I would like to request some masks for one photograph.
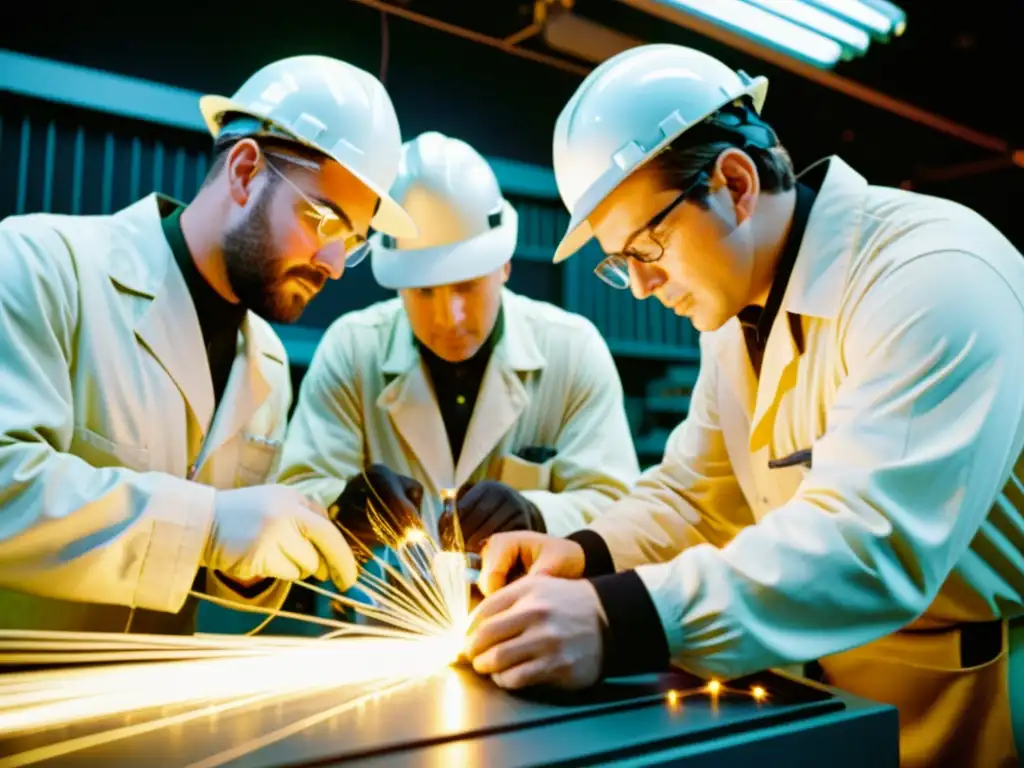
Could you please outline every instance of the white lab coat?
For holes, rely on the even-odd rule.
[[[655,602],[675,663],[698,674],[728,676],[822,658],[871,643],[912,623],[916,629],[1024,615],[1024,257],[982,217],[955,203],[893,189],[873,187],[839,158],[832,158],[813,209],[782,306],[767,342],[760,379],[755,381],[738,319],[701,338],[702,362],[689,416],[671,435],[663,461],[644,475],[634,492],[591,525],[609,544],[617,571],[635,567]],[[813,448],[812,468],[769,469],[768,462]],[[800,354],[786,315],[792,313],[802,325],[806,349]],[[1024,663],[1019,634],[1011,662]]]
[[[171,202],[153,194],[112,216],[78,217],[39,214],[8,218],[0,224],[0,424],[0,627],[108,631],[190,632],[194,613],[185,603],[197,574],[213,519],[214,490],[261,483],[274,469],[291,399],[290,377],[284,347],[268,324],[249,312],[244,321],[236,359],[219,409],[214,419],[214,394],[200,327],[189,293],[162,231],[159,210]],[[254,600],[246,601],[211,575],[198,588],[227,599],[274,607],[282,603],[289,584],[280,582]]]
[[[487,478],[505,481],[537,505],[551,534],[564,535],[587,524],[627,492],[640,473],[624,409],[621,382],[606,344],[590,321],[550,305],[503,290],[504,331],[487,367],[458,463],[454,463],[441,414],[400,299],[389,300],[339,318],[326,332],[303,383],[284,448],[279,479],[327,506],[337,500],[347,480],[370,464],[381,463],[424,484],[423,516],[430,526],[440,513],[440,490]],[[514,456],[518,450],[535,445],[553,449],[556,456],[540,465]]]

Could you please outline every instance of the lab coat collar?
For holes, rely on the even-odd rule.
[[[859,237],[868,187],[867,180],[839,157],[830,157],[813,164],[801,174],[801,179],[825,169],[825,175],[817,193],[782,305],[785,312],[833,320],[838,309],[848,266],[853,253],[859,246]]]
[[[119,237],[114,239],[115,246],[105,250],[110,254],[106,267],[112,280],[122,289],[139,297],[135,326],[136,333],[178,386],[203,434],[209,433],[214,414],[214,393],[199,321],[186,285],[163,233],[160,218],[182,204],[164,195],[151,194],[112,216]],[[224,395],[225,411],[232,411],[231,415],[219,414],[218,425],[223,422],[230,431],[222,434],[220,443],[240,427],[268,396],[270,387],[262,371],[264,365],[284,365],[285,358],[266,323],[248,311],[241,327],[239,350]]]
[[[253,313],[247,311],[238,339],[237,351],[222,399],[221,405],[216,414],[208,437],[204,444],[200,465],[217,449],[241,431],[270,395],[272,390],[269,382],[279,377],[279,368],[285,364],[285,357],[268,324]]]
[[[524,299],[504,289],[502,294],[505,328],[488,365],[474,409],[457,467],[454,463],[439,406],[418,352],[405,311],[399,305],[382,367],[385,376],[394,377],[378,396],[377,405],[389,412],[396,429],[411,449],[426,473],[439,488],[460,486],[495,447],[528,403],[528,395],[520,377],[526,373],[543,368],[546,362],[521,307]]]
[[[825,170],[824,178],[819,187],[781,306],[766,342],[760,377],[756,377],[751,366],[739,320],[735,317],[717,331],[710,333],[708,341],[723,372],[751,420],[751,448],[764,443],[776,409],[780,386],[788,369],[799,358],[800,351],[791,331],[790,322],[802,322],[803,316],[832,320],[837,313],[850,261],[854,252],[860,248],[860,231],[868,187],[866,180],[839,157],[830,157],[816,163],[799,176],[805,180],[809,174]]]
[[[826,320],[834,319],[838,310],[849,264],[855,249],[860,248],[859,235],[868,185],[866,180],[838,157],[831,157],[812,166],[802,176],[826,170],[812,208],[804,235],[779,313],[767,340],[757,387],[749,448],[754,451],[771,443],[775,414],[783,394],[790,389],[795,379],[791,369],[795,366],[802,351],[793,335],[792,323],[803,323],[803,317],[814,317]]]
[[[505,331],[494,352],[507,364],[509,369],[518,373],[525,373],[543,369],[547,362],[537,343],[532,329],[528,323],[526,314],[522,309],[523,302],[527,300],[503,288],[502,298],[505,315]]]

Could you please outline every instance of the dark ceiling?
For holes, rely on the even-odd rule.
[[[33,4],[39,16],[10,18],[0,28],[0,47],[149,78],[196,90],[231,91],[255,68],[277,57],[314,51],[344,58],[385,76],[407,137],[432,128],[470,139],[483,153],[550,165],[551,127],[582,75],[532,61],[394,15],[384,16],[371,0],[338,0],[329,4],[296,4],[293,13],[285,3],[180,3],[152,8],[95,4],[88,10],[53,1]],[[1024,172],[994,152],[845,95],[612,0],[576,0],[574,12],[643,40],[680,42],[702,47],[736,67],[772,79],[766,113],[800,166],[827,154],[840,153],[875,183],[901,184],[953,198],[979,209],[1020,244],[1024,244],[1024,223],[1016,213],[1016,201],[1024,198]],[[941,13],[935,0],[895,0],[907,12],[907,33],[886,44],[874,44],[864,59],[840,64],[834,72],[842,77],[1005,142],[1008,147],[1024,147],[1024,130],[1012,115],[1016,110],[1016,54],[1024,11],[1019,0],[988,0],[970,15],[961,3],[949,3]],[[491,38],[502,39],[528,26],[534,17],[531,0],[388,0],[386,6],[440,20]],[[534,38],[521,42],[519,47],[569,61]]]

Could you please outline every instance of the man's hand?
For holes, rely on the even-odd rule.
[[[514,689],[540,684],[546,684],[568,689],[585,688],[599,681],[603,659],[602,625],[605,621],[597,593],[589,581],[560,579],[547,576],[529,575],[485,599],[476,610],[464,654],[478,673],[490,675],[499,687]]]
[[[374,464],[358,475],[351,478],[330,511],[331,518],[360,540],[376,539],[372,522],[373,516],[370,508],[382,518],[385,530],[390,529],[399,537],[407,528],[418,524],[423,496],[423,486],[416,480],[396,473],[382,464]]]
[[[496,533],[510,531],[537,531],[543,533],[547,530],[540,510],[520,493],[509,486],[495,480],[486,480],[473,484],[468,484],[460,488],[456,501],[456,512],[466,552],[479,552],[487,538]],[[445,512],[438,521],[441,542],[447,549],[455,541],[454,522],[449,514]]]
[[[358,567],[348,544],[323,510],[294,489],[276,484],[218,491],[215,498],[214,522],[207,543],[202,564],[210,569],[221,572],[230,580],[243,585],[268,578],[295,581],[314,575],[321,580],[329,578],[342,590],[350,588],[358,577]]]
[[[580,579],[584,573],[585,559],[584,551],[580,545],[573,541],[544,534],[529,532],[515,532],[495,535],[488,539],[481,554],[482,562],[478,584],[481,591],[485,596],[490,596],[508,583],[510,573],[520,568],[530,575],[546,575],[569,579]]]

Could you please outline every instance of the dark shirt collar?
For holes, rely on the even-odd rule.
[[[184,207],[178,208],[162,220],[163,232],[185,281],[196,310],[205,343],[208,349],[216,339],[230,340],[230,347],[233,353],[238,332],[245,318],[246,310],[244,306],[227,301],[214,290],[198,270],[186,243],[180,224],[180,217]]]
[[[764,307],[750,306],[743,309],[739,315],[740,324],[753,331],[759,344],[764,345],[780,309],[803,239],[811,210],[825,173],[812,172],[811,178],[802,178],[796,185],[796,201],[792,224]]]

